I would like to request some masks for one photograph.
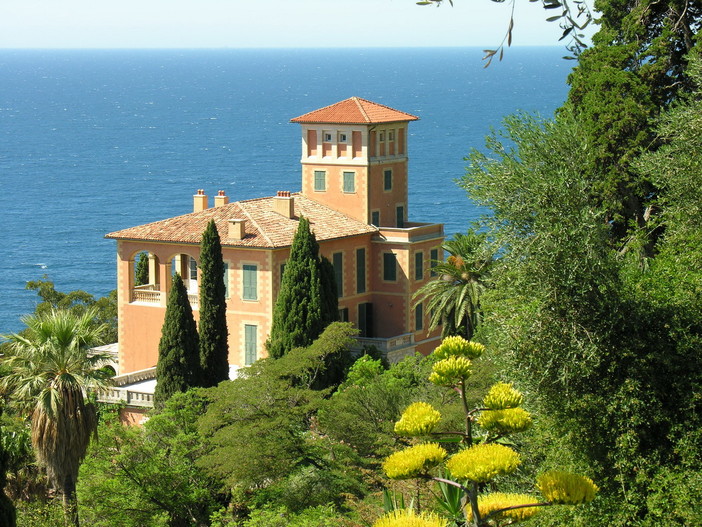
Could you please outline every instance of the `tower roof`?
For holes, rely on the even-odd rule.
[[[357,97],[353,97],[291,119],[291,122],[300,123],[324,123],[347,124],[367,124],[410,121],[418,120],[418,117],[392,108]]]

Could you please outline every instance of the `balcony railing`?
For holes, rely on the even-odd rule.
[[[132,295],[131,302],[137,302],[154,303],[159,304],[161,299],[161,293],[158,289],[158,284],[145,284],[147,285],[136,286],[132,291]]]
[[[102,402],[115,404],[119,403],[123,403],[131,407],[144,407],[149,408],[153,407],[153,394],[149,393],[140,392],[119,388],[112,388],[102,392],[98,397],[98,401]]]
[[[414,335],[410,333],[405,334],[389,338],[373,338],[359,337],[356,339],[360,347],[367,346],[374,346],[383,352],[389,352],[406,348],[411,348],[414,344]]]

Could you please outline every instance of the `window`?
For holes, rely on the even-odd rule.
[[[397,281],[397,259],[395,253],[384,253],[383,258],[383,279],[386,281]]]
[[[314,191],[326,191],[326,171],[314,171]]]
[[[323,134],[323,141],[329,143],[327,142],[332,142],[332,135],[330,132],[324,131]]]
[[[351,193],[355,192],[355,172],[343,172],[343,192]]]
[[[388,141],[394,141],[394,132],[395,131],[392,130],[388,131]]]
[[[423,277],[423,251],[419,251],[415,253],[415,280],[421,280]]]
[[[244,326],[245,340],[244,348],[245,354],[245,365],[250,365],[254,363],[257,359],[257,325],[248,325],[248,324]]]
[[[380,211],[372,211],[371,214],[371,224],[375,226],[380,226]]]
[[[385,133],[384,131],[380,131],[378,135],[379,139],[380,143],[381,142],[385,141]]]
[[[230,296],[229,283],[229,264],[226,262],[224,262],[224,268],[223,277],[225,292],[225,297],[227,300]]]
[[[356,250],[356,294],[365,293],[366,289],[366,255],[365,248],[361,248]]]
[[[337,291],[337,296],[342,298],[343,294],[343,253],[339,253],[332,254],[332,261]]]
[[[346,143],[347,141],[347,134],[345,133],[339,133],[338,140],[339,143]]]
[[[342,322],[349,322],[349,309],[347,308],[341,308],[343,309],[339,309],[339,321]]]
[[[438,249],[431,249],[430,254],[430,270],[431,268],[430,276],[436,276],[436,272],[433,270],[436,266],[438,263]]]
[[[189,276],[190,280],[195,281],[197,281],[197,263],[195,259],[191,257],[187,257],[189,258]]]
[[[404,226],[404,206],[397,206],[396,209],[396,224],[398,228],[403,228]]]
[[[384,190],[387,191],[392,190],[392,170],[385,170],[384,173]]]
[[[424,304],[420,303],[415,306],[415,331],[421,331],[423,328],[423,305]]]
[[[257,265],[243,265],[243,300],[257,300]]]

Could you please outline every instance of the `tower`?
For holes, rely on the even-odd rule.
[[[409,121],[418,120],[416,116],[356,97],[354,97],[308,113],[291,120],[302,125],[302,195],[321,203],[363,222],[380,227],[404,227],[407,220],[408,182],[407,130]]]

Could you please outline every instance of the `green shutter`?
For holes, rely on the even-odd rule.
[[[419,331],[423,329],[423,307],[422,303],[420,303],[416,305],[415,310],[415,331]]]
[[[392,189],[392,170],[385,170],[384,173],[384,190],[388,191]]]
[[[326,171],[314,171],[314,191],[326,191]]]
[[[343,192],[351,193],[355,192],[355,172],[343,172]]]
[[[366,289],[366,256],[364,247],[356,250],[356,292],[360,294],[361,293],[365,293]]]
[[[338,297],[343,297],[343,253],[334,253],[332,256],[332,265],[333,265]]]
[[[257,266],[253,265],[243,265],[243,300],[257,300]]]
[[[420,281],[423,277],[423,251],[419,251],[415,253],[415,279]]]
[[[256,349],[257,341],[257,325],[244,325],[245,333],[245,365],[250,365],[257,360],[257,353]]]
[[[396,255],[392,253],[384,253],[383,258],[384,258],[383,273],[383,277],[385,281],[396,281],[397,277],[397,264]]]
[[[436,276],[436,272],[433,270],[436,266],[438,263],[438,249],[431,249],[430,254],[430,267],[431,271],[430,275],[432,276]]]

